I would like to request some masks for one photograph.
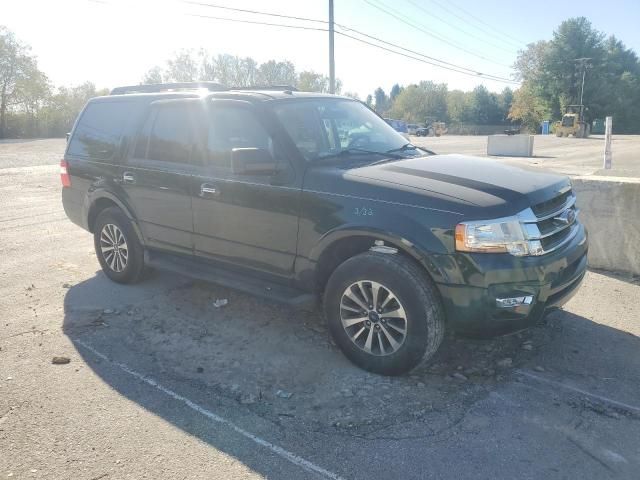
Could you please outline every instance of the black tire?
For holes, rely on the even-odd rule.
[[[118,207],[111,207],[103,210],[98,214],[94,226],[94,245],[97,257],[105,275],[115,282],[125,284],[136,283],[142,279],[144,272],[144,250],[131,222],[127,216]],[[122,267],[120,271],[116,268],[112,267],[106,258],[111,259],[108,253],[103,253],[104,240],[100,240],[103,234],[103,230],[107,225],[116,226],[124,238],[127,253],[125,265],[121,263],[117,265]]]
[[[445,328],[445,317],[439,294],[434,284],[424,271],[409,259],[397,254],[366,252],[351,258],[340,265],[332,274],[327,284],[324,295],[324,310],[328,326],[334,340],[344,353],[353,363],[366,370],[383,375],[401,375],[411,370],[420,364],[427,361],[435,354],[443,340]],[[342,322],[343,296],[349,287],[358,281],[379,283],[394,294],[406,314],[406,335],[397,350],[385,355],[369,353],[352,340]],[[363,310],[359,315],[370,315]],[[370,328],[379,327],[370,323]]]

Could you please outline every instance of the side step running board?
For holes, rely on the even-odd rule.
[[[237,290],[272,301],[286,304],[292,307],[308,310],[313,310],[317,305],[317,296],[297,289],[243,274],[187,258],[177,258],[171,255],[152,251],[148,252],[147,261],[148,265],[161,270],[165,270]]]

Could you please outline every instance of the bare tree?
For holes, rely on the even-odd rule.
[[[172,59],[168,60],[166,74],[172,81],[181,82],[190,82],[199,80],[200,72],[200,66],[198,61],[193,52],[186,50],[181,50]]]
[[[158,84],[163,82],[164,73],[161,67],[157,66],[154,66],[146,73],[142,81],[143,84]]]

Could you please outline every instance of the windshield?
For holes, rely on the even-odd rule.
[[[387,123],[360,102],[344,99],[321,98],[278,103],[274,108],[275,112],[293,141],[305,158],[312,161],[345,153],[365,153],[365,151],[384,154],[389,151],[400,150],[407,144],[407,140],[390,127]]]

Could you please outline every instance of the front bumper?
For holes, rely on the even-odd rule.
[[[446,260],[441,258],[441,267],[446,267],[449,283],[438,283],[447,316],[448,324],[455,330],[472,333],[497,334],[525,328],[537,322],[550,310],[562,306],[576,293],[585,275],[587,264],[588,241],[585,229],[582,225],[574,238],[560,249],[544,256],[517,257],[506,254],[469,254],[457,253]],[[531,303],[508,308],[501,307],[496,304],[496,298],[534,296]]]

